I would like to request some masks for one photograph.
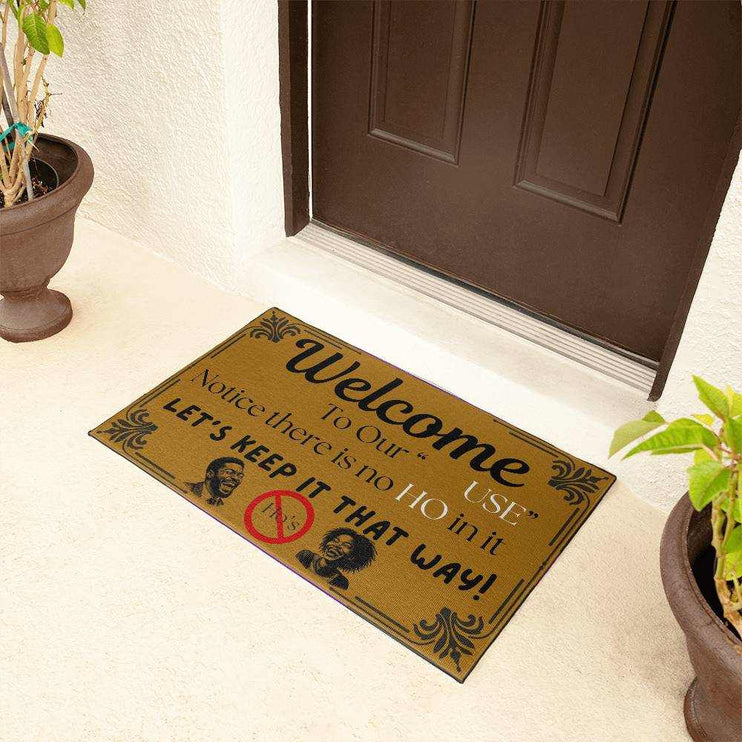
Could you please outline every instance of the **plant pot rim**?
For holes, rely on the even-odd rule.
[[[69,140],[49,134],[40,134],[39,140],[60,146],[72,152],[75,158],[74,169],[64,181],[49,193],[36,197],[31,201],[15,204],[9,207],[0,209],[0,228],[4,234],[22,232],[33,226],[37,226],[53,219],[73,208],[77,208],[80,201],[92,184],[94,172],[92,161],[86,151],[79,145]],[[38,152],[43,160],[43,152]]]
[[[0,214],[9,213],[13,211],[24,207],[31,206],[48,198],[53,194],[62,191],[73,179],[78,173],[82,165],[82,161],[79,154],[82,149],[80,146],[69,140],[53,135],[44,133],[40,133],[37,139],[43,139],[57,142],[68,147],[74,151],[77,156],[77,163],[75,169],[68,179],[63,183],[47,193],[40,196],[35,196],[33,200],[15,204],[6,208],[0,209]]]
[[[690,634],[705,642],[709,640],[709,630],[713,631],[713,636],[721,646],[725,646],[738,663],[742,640],[724,624],[702,595],[693,572],[688,553],[688,535],[690,523],[695,512],[687,493],[676,504],[667,521],[663,534],[660,547],[660,567],[663,585],[673,613],[686,634]]]

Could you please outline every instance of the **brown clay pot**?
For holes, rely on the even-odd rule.
[[[686,494],[675,506],[664,528],[660,551],[660,563],[663,585],[672,610],[685,635],[687,647],[696,676],[690,686],[685,698],[684,711],[687,729],[695,742],[736,742],[742,739],[742,642],[720,619],[704,597],[703,592],[711,598],[713,591],[712,560],[702,569],[697,569],[698,579],[694,576],[693,567],[700,560],[708,559],[711,540],[711,528],[708,508],[700,514],[694,510]],[[699,579],[708,584],[699,586]]]
[[[75,143],[53,136],[41,135],[37,141],[37,157],[51,166],[57,173],[59,184],[52,192],[31,201],[0,210],[0,293],[4,297],[0,302],[0,337],[15,342],[38,340],[55,334],[68,325],[72,317],[71,302],[63,293],[46,288],[49,281],[63,266],[70,252],[73,241],[75,213],[93,181],[93,165],[87,153]]]

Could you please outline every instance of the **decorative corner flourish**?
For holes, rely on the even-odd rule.
[[[474,648],[473,640],[484,638],[484,619],[471,614],[465,619],[460,618],[457,613],[445,607],[438,612],[433,620],[429,622],[422,620],[414,625],[414,632],[422,641],[416,643],[422,645],[434,644],[433,650],[442,660],[450,656],[456,666],[457,671],[461,672],[460,662],[463,655],[472,655]]]
[[[553,474],[548,482],[549,486],[564,493],[564,500],[571,505],[577,505],[588,499],[588,495],[595,493],[598,489],[599,483],[608,478],[599,476],[593,474],[593,470],[585,466],[577,466],[574,461],[568,458],[555,459],[552,465]]]
[[[298,335],[301,331],[300,327],[294,323],[290,323],[286,317],[278,317],[273,310],[270,317],[261,319],[259,324],[248,328],[249,337],[254,338],[265,338],[272,342],[277,343],[285,337]]]
[[[124,450],[139,451],[147,444],[147,436],[157,430],[158,426],[148,419],[149,413],[145,408],[134,411],[127,411],[126,418],[118,418],[108,429],[98,431],[100,434],[107,435],[112,443],[121,443]]]

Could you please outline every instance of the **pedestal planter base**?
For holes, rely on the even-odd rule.
[[[49,282],[63,266],[72,248],[74,233],[75,214],[82,199],[92,184],[93,167],[89,157],[78,145],[57,137],[42,135],[37,139],[35,152],[39,161],[45,163],[56,176],[58,185],[51,191],[30,201],[0,209],[0,294],[3,298],[0,302],[0,338],[15,342],[26,342],[46,338],[59,332],[69,324],[72,316],[71,302],[64,294],[47,288]]]
[[[696,675],[685,697],[684,714],[688,731],[695,742],[728,742],[742,740],[742,642],[719,618],[705,598],[692,566],[701,559],[698,579],[703,581],[703,591],[713,590],[712,567],[703,563],[703,555],[709,551],[711,540],[711,527],[708,509],[701,513],[695,512],[686,494],[674,508],[665,526],[660,552],[660,564],[663,583],[669,604],[685,636],[689,657]]]
[[[703,727],[700,715],[698,709],[698,680],[696,677],[689,687],[684,700],[684,716],[687,730],[694,742],[713,742],[707,734]]]
[[[72,317],[72,307],[69,298],[60,292],[44,288],[32,295],[22,297],[7,295],[0,302],[0,337],[13,342],[25,342],[43,339],[58,333],[68,325]]]

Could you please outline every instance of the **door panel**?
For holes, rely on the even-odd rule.
[[[739,111],[740,68],[739,3],[727,2],[530,1],[322,2],[313,6],[313,206],[316,219],[381,244],[390,250],[612,344],[658,361],[688,276],[690,264]]]
[[[518,186],[616,221],[620,219],[637,153],[662,50],[667,38],[672,2],[566,3],[542,3],[518,166]],[[603,64],[606,48],[612,49],[612,65]]]
[[[473,20],[474,2],[422,4],[415,2],[379,4],[374,19],[369,133],[373,136],[449,162],[457,163]],[[419,33],[426,39],[426,44],[410,48],[408,38]]]

